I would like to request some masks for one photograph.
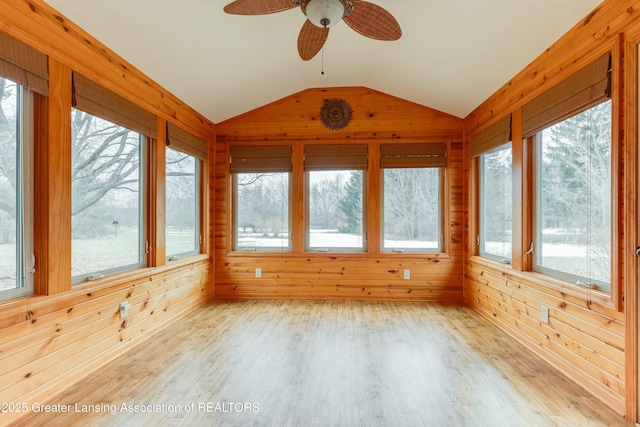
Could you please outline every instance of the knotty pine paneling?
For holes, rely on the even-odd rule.
[[[612,239],[616,258],[613,277],[620,286],[620,312],[609,306],[596,303],[589,306],[586,295],[562,292],[543,276],[520,272],[472,256],[476,225],[475,192],[471,160],[465,156],[465,211],[465,265],[464,298],[465,302],[530,348],[629,419],[638,421],[637,317],[637,263],[635,252],[638,217],[637,200],[637,60],[636,46],[640,41],[640,0],[613,1],[606,0],[530,64],[473,111],[464,120],[465,140],[507,113],[513,113],[515,131],[520,128],[520,109],[527,102],[561,81],[606,51],[613,51],[612,93],[614,121],[613,132],[618,158],[614,158],[617,184],[612,198],[616,206],[619,233]],[[549,307],[550,324],[540,323],[540,309],[543,305]],[[530,265],[523,256],[517,255],[517,268],[526,270]],[[531,218],[522,218],[523,239],[528,239],[527,232]],[[517,201],[524,207],[531,205],[530,198],[517,196]],[[516,187],[528,191],[528,178],[524,178]],[[516,242],[514,248],[529,245]]]
[[[160,116],[177,124],[192,133],[207,141],[213,139],[214,127],[212,123],[151,79],[99,41],[94,38],[42,0],[17,1],[11,0],[0,0],[0,8],[2,15],[0,22],[0,30],[4,31],[32,46],[49,56],[90,78],[137,104]]]
[[[387,141],[394,140],[419,141],[444,139],[456,141],[462,141],[462,119],[363,87],[350,87],[348,88],[308,89],[216,125],[216,136],[219,141],[303,141],[374,140]],[[320,119],[320,111],[325,99],[341,98],[349,103],[353,111],[351,122],[345,128],[338,130],[329,130],[324,127]]]
[[[464,211],[464,176],[463,147],[461,143],[462,134],[461,119],[365,88],[309,89],[217,125],[214,222],[215,230],[215,298],[359,299],[398,300],[462,301],[462,275]],[[287,253],[233,252],[230,227],[231,211],[228,164],[228,146],[236,143],[265,145],[287,143],[296,146],[327,141],[344,143],[417,142],[443,141],[449,145],[445,186],[445,227],[446,254],[381,254],[377,248],[370,248],[368,253],[352,254],[330,253],[306,253],[300,249]],[[341,98],[347,101],[353,110],[353,119],[344,129],[335,131],[324,128],[319,119],[319,112],[324,100],[330,98]],[[368,207],[375,206],[374,212],[368,211],[370,223],[378,221],[379,196],[378,188],[369,188]],[[293,209],[293,224],[304,224],[304,209]],[[403,280],[403,269],[411,270],[411,280]],[[369,173],[379,173],[374,161],[369,168]],[[262,278],[255,279],[255,270],[262,268]],[[376,241],[370,234],[379,232],[369,227],[369,240]],[[304,240],[300,232],[293,237]]]
[[[640,12],[640,0],[606,0],[537,58],[468,115],[465,119],[465,132],[470,135],[489,122],[494,121],[524,104],[561,81],[611,48],[618,40],[621,34],[637,31]]]
[[[502,272],[497,268],[490,268],[486,263],[470,260],[467,266],[465,278],[465,303],[487,317],[549,361],[566,374],[622,414],[625,410],[625,333],[624,314],[604,307],[588,307],[585,301],[577,297],[568,299],[558,292],[548,292],[543,286],[528,280],[523,275],[508,271],[508,266]],[[549,324],[544,324],[540,319],[541,306],[549,307]]]
[[[70,148],[71,71],[76,70],[157,115],[162,133],[166,119],[207,141],[214,141],[214,125],[57,12],[41,0],[19,1],[0,0],[0,29],[36,48],[48,56],[50,89],[48,97],[35,95],[35,216],[34,251],[36,255],[35,295],[0,303],[0,402],[30,403],[47,401],[61,390],[200,306],[213,299],[212,226],[205,231],[206,253],[167,264],[162,255],[156,256],[151,267],[111,276],[90,283],[71,286],[71,230]],[[149,205],[157,208],[148,233],[152,242],[162,244],[164,229],[162,197],[150,197]],[[203,198],[203,228],[207,228],[212,217],[208,212],[213,191],[213,167],[209,167]],[[132,306],[126,319],[119,318],[119,304],[127,300]],[[18,413],[1,413],[0,424],[4,425],[19,417]],[[211,163],[216,156],[212,150]]]
[[[166,326],[209,301],[213,295],[213,288],[210,283],[210,260],[201,255],[197,261],[187,262],[172,268],[146,269],[133,277],[129,274],[125,279],[111,278],[98,285],[80,285],[70,291],[54,296],[36,296],[10,302],[7,312],[0,317],[0,395],[4,402],[41,402],[88,374]],[[119,304],[127,300],[131,305],[128,316],[122,320],[119,315]],[[19,418],[19,414],[2,413],[2,423]]]

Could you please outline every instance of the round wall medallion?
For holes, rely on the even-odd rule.
[[[352,115],[352,110],[348,103],[342,99],[335,98],[333,99],[326,99],[320,111],[320,117],[322,122],[328,129],[335,130],[341,129],[347,126],[351,119]]]

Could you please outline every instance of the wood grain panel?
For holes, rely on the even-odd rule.
[[[465,302],[548,360],[574,380],[621,413],[625,412],[626,378],[626,327],[624,314],[606,305],[587,305],[585,298],[565,294],[547,287],[538,280],[527,280],[528,273],[521,273],[506,267],[492,266],[487,262],[479,262],[472,258],[467,260],[465,280]],[[549,307],[549,324],[542,323],[540,319],[541,306]]]
[[[32,46],[54,59],[79,72],[137,104],[166,119],[178,124],[206,141],[213,140],[214,128],[213,124],[116,54],[106,46],[98,41],[43,1],[39,0],[20,1],[0,0],[2,15],[0,22],[0,30],[4,31]]]
[[[34,240],[34,252],[36,256],[36,271],[34,275],[34,287],[37,294],[52,294],[71,289],[71,257],[66,255],[71,253],[71,158],[71,68],[49,58],[49,98],[36,96],[38,107],[36,111],[37,129],[34,148],[35,158],[35,188],[39,190],[34,197],[34,234],[39,237]]]
[[[419,426],[553,426],[630,427],[634,425],[600,402],[538,357],[468,308],[450,304],[354,301],[224,301],[208,305],[64,392],[45,403],[86,405],[98,402],[119,407],[122,403],[143,405],[163,403],[179,405],[178,410],[140,413],[34,413],[26,417],[20,425],[28,426],[71,425],[199,426],[218,425],[241,426],[261,425],[270,426],[310,425],[333,426]],[[260,411],[231,411],[208,413],[201,410],[186,411],[181,409],[193,402],[227,402],[230,395],[237,401],[257,402]]]
[[[320,141],[371,140],[436,141],[440,138],[462,141],[462,122],[459,118],[369,89],[360,87],[346,88],[309,89],[216,125],[216,134],[218,141],[274,141],[316,140]],[[353,111],[351,122],[345,128],[338,130],[329,130],[324,127],[320,119],[320,110],[325,99],[341,98],[349,103]]]
[[[462,274],[464,207],[464,170],[462,136],[461,119],[365,88],[330,88],[304,91],[217,125],[215,204],[216,298],[383,299],[410,300],[462,301]],[[397,143],[438,141],[449,144],[445,183],[444,218],[445,254],[380,254],[380,189],[378,143],[392,141]],[[367,185],[367,222],[368,244],[366,253],[352,254],[333,253],[327,254],[305,253],[305,216],[304,172],[302,165],[304,144],[330,140],[367,142],[372,155],[369,159]],[[261,145],[292,144],[294,161],[292,193],[292,252],[267,254],[258,252],[244,253],[232,251],[230,178],[228,170],[228,146],[236,143]],[[341,131],[326,130],[319,121],[319,110],[325,98],[344,98],[354,111],[352,122]],[[403,280],[403,269],[411,269],[411,280]],[[255,270],[262,268],[262,278],[255,279]]]
[[[631,31],[639,25],[640,0],[625,0],[621,1],[607,0],[575,26],[529,65],[503,86],[465,118],[465,131],[470,132],[520,107],[549,88],[558,83],[611,48],[618,40],[620,33]]]
[[[34,313],[32,319],[13,323],[5,322],[0,330],[0,361],[0,393],[6,401],[34,402],[38,401],[67,386],[71,380],[80,378],[138,343],[158,330],[205,303],[214,295],[209,277],[210,261],[202,256],[200,261],[189,263],[185,262],[178,268],[160,270],[156,273],[151,268],[137,280],[111,285],[107,282],[93,292],[87,292],[82,287],[59,295],[54,303],[50,297],[34,297],[31,305]],[[123,320],[119,316],[119,302],[128,301],[132,306],[127,317]],[[16,414],[2,414],[3,421]]]
[[[213,125],[58,13],[41,1],[0,1],[0,28],[48,55],[49,73],[49,97],[35,96],[35,140],[34,249],[36,256],[35,295],[0,303],[0,394],[3,402],[41,402],[139,343],[213,298],[213,277],[212,250],[164,266],[164,255],[158,252],[152,268],[143,268],[71,287],[71,71],[76,70],[159,116],[160,139],[149,171],[163,170],[163,135],[165,119],[173,122],[206,140],[213,141]],[[157,174],[150,180],[153,184],[148,203],[156,216],[150,219],[150,232],[158,236],[153,240],[161,246],[164,235],[164,193],[163,177]],[[203,200],[213,196],[213,180],[204,176]],[[119,304],[125,301],[133,305],[126,319],[119,318]],[[17,418],[19,414],[1,413],[0,421],[4,425]],[[209,222],[214,217],[207,212],[213,206],[203,202],[202,219]],[[213,176],[213,168],[203,170]],[[205,237],[203,245],[214,241]],[[215,155],[211,143],[212,161]],[[213,234],[213,226],[206,231]]]
[[[638,70],[640,35],[640,26],[629,35],[624,46],[624,64],[623,68],[624,96],[623,110],[624,116],[623,133],[622,168],[624,178],[622,184],[624,193],[621,198],[622,202],[633,201],[625,204],[623,210],[624,214],[622,227],[624,231],[622,254],[632,253],[639,246],[638,207],[638,180],[628,177],[639,177],[638,162],[638,115],[639,89],[638,80],[640,76]],[[639,297],[637,278],[639,268],[638,257],[621,257],[624,262],[624,286],[622,290],[625,306],[627,332],[626,336],[627,402],[638,402],[638,332],[637,327],[639,319],[637,302]],[[627,404],[627,418],[638,421],[638,405]]]
[[[523,194],[516,195],[515,243],[514,270],[503,276],[502,267],[471,257],[472,235],[466,237],[464,301],[561,369],[591,392],[635,422],[638,417],[638,371],[637,308],[638,264],[634,252],[638,237],[637,138],[637,44],[640,39],[639,0],[612,1],[607,0],[466,117],[464,123],[466,138],[507,113],[513,113],[514,133],[520,129],[521,106],[564,79],[604,52],[612,51],[614,60],[612,82],[614,148],[612,158],[614,169],[612,201],[616,233],[612,236],[613,266],[612,281],[619,285],[619,293],[612,296],[612,304],[586,305],[587,296],[559,290],[550,278],[525,272],[531,269],[531,257],[523,255],[531,238],[530,234],[532,221],[530,168],[529,143],[514,135],[514,184]],[[472,162],[466,158],[466,182],[469,188],[466,194],[468,233],[474,229],[477,218],[473,206],[475,195]],[[549,306],[551,319],[549,325],[540,323],[539,310],[542,305]]]
[[[166,264],[166,156],[167,124],[166,120],[158,117],[157,122],[158,137],[149,144],[149,156],[148,167],[151,172],[148,195],[148,200],[149,220],[148,231],[150,247],[151,248],[147,257],[149,266],[157,267]]]

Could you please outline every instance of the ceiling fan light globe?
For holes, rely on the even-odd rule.
[[[309,20],[316,26],[322,28],[330,28],[339,22],[343,17],[345,13],[345,6],[341,0],[309,0],[304,11]]]

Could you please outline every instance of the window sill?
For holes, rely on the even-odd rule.
[[[526,281],[550,291],[556,291],[555,296],[561,299],[566,299],[566,295],[581,299],[588,306],[591,301],[591,309],[596,305],[606,309],[620,310],[615,305],[611,295],[597,290],[591,290],[581,286],[576,285],[570,282],[537,272],[529,271],[522,271],[514,270],[510,264],[505,264],[495,260],[478,256],[471,256],[471,263],[480,266],[490,269],[501,274],[507,278],[517,281]]]
[[[280,258],[284,257],[291,258],[313,258],[328,259],[340,257],[341,258],[367,258],[390,259],[408,259],[431,260],[448,260],[452,258],[449,254],[440,252],[435,253],[427,252],[406,252],[402,253],[384,252],[370,253],[372,252],[340,252],[336,251],[322,252],[311,251],[307,252],[286,252],[264,251],[234,251],[226,253],[226,256],[235,258],[237,257],[260,258]]]
[[[109,275],[99,279],[90,281],[83,281],[73,285],[72,290],[84,290],[89,289],[93,290],[111,286],[144,278],[149,277],[192,264],[198,263],[210,258],[205,254],[199,254],[168,262],[164,265],[155,267],[144,267],[120,273]]]
[[[154,267],[150,267],[152,274],[155,274],[181,267],[188,265],[198,263],[210,259],[210,256],[207,254],[195,254],[193,255],[185,256],[171,261],[167,260],[165,265]]]
[[[88,282],[81,282],[75,285],[71,289],[58,293],[49,295],[35,294],[19,297],[12,299],[0,301],[0,309],[3,313],[2,325],[11,325],[30,320],[28,316],[29,311],[40,312],[42,308],[56,305],[58,301],[71,301],[80,296],[79,301],[83,301],[88,297],[98,298],[104,288],[109,293],[118,288],[123,289],[131,287],[132,283],[149,280],[153,275],[160,274],[209,260],[209,256],[205,254],[193,255],[159,267],[146,267],[108,276],[100,279]]]

